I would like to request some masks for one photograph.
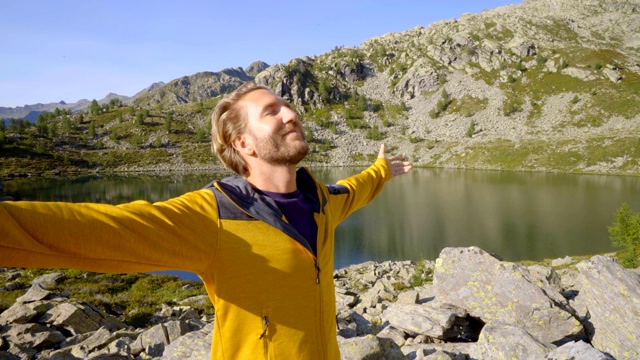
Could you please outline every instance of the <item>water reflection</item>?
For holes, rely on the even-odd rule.
[[[393,180],[372,204],[358,211],[339,226],[336,235],[336,267],[367,261],[435,259],[444,247],[474,245],[498,254],[507,260],[538,259],[614,251],[608,237],[607,228],[613,220],[613,214],[625,201],[636,211],[640,211],[640,198],[636,195],[640,186],[640,178],[630,177],[480,171],[437,169],[415,169],[410,174]],[[77,179],[22,179],[5,182],[5,192],[25,200],[120,203],[141,199],[153,202],[160,201],[200,188],[212,180],[225,177],[230,173],[194,173],[196,174],[150,175],[132,177],[94,176]],[[320,168],[313,170],[319,180],[330,183],[358,172],[356,168]]]
[[[436,169],[418,169],[404,177],[394,179],[372,205],[357,212],[338,229],[336,236],[336,267],[368,260],[436,259],[443,246],[478,246],[490,252],[494,252],[509,260],[538,259],[613,251],[608,235],[607,228],[613,220],[613,213],[625,201],[635,209],[640,209],[640,199],[636,195],[640,185],[640,178],[630,177],[479,171]],[[327,181],[333,181],[350,173],[347,169],[322,171],[318,176]]]

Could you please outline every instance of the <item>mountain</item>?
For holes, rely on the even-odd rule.
[[[25,118],[34,122],[37,115],[43,112],[53,112],[57,108],[61,110],[64,109],[69,109],[73,112],[84,111],[89,107],[91,101],[86,99],[82,99],[74,103],[67,103],[63,101],[55,103],[50,103],[44,104],[40,103],[18,107],[0,107],[0,118],[8,119],[9,118]],[[99,104],[109,103],[111,99],[116,98],[120,99],[124,104],[130,101],[131,97],[110,93],[106,97],[98,101]]]
[[[272,66],[256,76],[256,82],[269,86],[299,108],[316,138],[332,146],[329,154],[333,163],[349,163],[356,153],[375,153],[375,139],[382,139],[416,163],[429,166],[601,173],[618,172],[640,174],[640,143],[637,137],[640,127],[640,2],[624,0],[525,0],[522,4],[506,6],[476,14],[464,14],[458,19],[435,22],[431,25],[369,39],[358,47],[338,49],[315,57],[295,59],[285,65]],[[367,96],[368,109],[362,113],[348,103],[361,95]],[[322,108],[333,109],[331,117],[317,116]],[[405,110],[390,120],[398,105]]]
[[[255,75],[259,72],[268,67],[268,64],[259,61],[251,64],[246,71],[242,67],[225,69],[218,72],[201,72],[188,76],[184,76],[174,80],[163,86],[135,96],[131,103],[137,106],[154,106],[160,104],[166,107],[170,107],[193,102],[199,102],[213,98],[236,88],[247,81],[253,80]]]
[[[141,95],[147,93],[163,86],[166,85],[164,82],[160,81],[152,84],[151,85],[135,94],[132,98],[136,98]]]
[[[221,95],[250,80],[269,87],[288,100],[300,115],[310,146],[309,162],[336,165],[367,164],[375,155],[380,142],[386,142],[390,153],[401,154],[419,166],[482,169],[640,175],[640,2],[636,0],[525,0],[520,4],[510,5],[410,29],[373,38],[353,48],[342,47],[323,54],[293,59],[285,64],[268,65],[258,61],[243,69],[239,67],[184,76],[136,95],[130,102],[134,109],[122,109],[96,117],[97,137],[85,144],[101,150],[89,162],[84,157],[95,153],[86,152],[71,158],[108,167],[141,169],[165,166],[171,168],[211,166],[212,159],[206,138],[211,110]],[[146,156],[139,150],[134,157],[108,153],[151,148],[153,144],[168,144],[167,156]],[[151,119],[139,121],[137,108],[150,109]],[[171,130],[161,134],[161,118]],[[87,131],[86,119],[78,131]],[[7,138],[11,141],[18,136],[11,134]],[[143,126],[146,120],[155,126]],[[171,160],[170,166],[159,162]]]

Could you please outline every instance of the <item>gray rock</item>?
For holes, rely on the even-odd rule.
[[[183,320],[173,320],[175,321],[170,321],[164,324],[169,342],[169,344],[176,340],[180,337],[190,332],[191,331],[187,322]]]
[[[35,279],[31,282],[32,286],[38,285],[44,289],[48,289],[55,286],[65,278],[65,275],[61,273],[48,273],[41,276]]]
[[[381,359],[394,360],[406,359],[406,358],[397,345],[392,340],[377,337],[373,335],[366,335],[366,336],[347,339],[339,339],[338,344],[340,348],[341,356],[341,360]]]
[[[391,285],[387,285],[388,281],[382,280],[378,280],[372,288],[368,290],[364,293],[360,295],[360,302],[355,306],[358,308],[368,308],[375,307],[379,302],[384,301],[391,301],[395,299],[397,295]]]
[[[476,345],[469,354],[472,358],[479,359],[492,359],[496,360],[509,359],[544,359],[547,354],[553,350],[553,346],[542,343],[535,338],[525,330],[519,327],[505,324],[488,324],[483,329]]]
[[[576,342],[569,342],[553,350],[547,355],[546,359],[551,360],[563,360],[568,359],[583,360],[615,360],[612,356],[603,353],[583,341],[578,341]]]
[[[419,298],[419,294],[417,290],[413,289],[406,291],[399,294],[398,297],[397,302],[399,303],[410,304],[414,304],[418,303]]]
[[[589,260],[581,262],[576,266],[580,272],[579,280],[581,289],[577,299],[583,300],[591,316],[589,320],[595,330],[591,341],[594,347],[617,358],[624,359],[640,355],[640,322],[630,319],[640,319],[640,275],[632,271],[625,269],[613,259],[603,256],[594,256]]]
[[[444,339],[456,337],[460,334],[460,328],[454,326],[462,320],[468,314],[462,309],[453,305],[433,301],[422,305],[418,304],[413,304],[393,303],[389,307],[383,314],[383,319],[392,326],[411,334],[416,334],[425,335],[433,338]]]
[[[539,279],[532,276],[524,266],[500,261],[477,247],[468,248],[444,248],[437,260],[434,276],[434,283],[437,298],[446,303],[450,303],[466,310],[473,317],[480,319],[485,323],[500,322],[511,324],[522,328],[541,341],[550,343],[568,338],[578,338],[584,331],[582,325],[575,317],[563,296],[549,284],[540,284]]]
[[[0,328],[0,332],[3,336],[10,344],[33,349],[42,349],[50,347],[60,343],[65,340],[64,335],[57,331],[40,324],[12,324],[14,325],[5,326]]]
[[[87,359],[114,360],[130,360],[132,357],[130,346],[131,340],[127,338],[120,338],[122,339],[117,339],[108,344],[107,346],[102,349],[91,354]]]
[[[573,258],[569,256],[565,256],[564,258],[553,259],[551,262],[551,266],[554,267],[559,267],[571,264],[574,262]]]
[[[622,75],[617,71],[612,69],[606,68],[605,67],[602,71],[609,80],[616,83],[620,81],[622,79]]]
[[[72,355],[81,358],[86,358],[93,352],[101,349],[111,342],[115,340],[116,337],[106,328],[102,327],[96,331],[88,338],[79,344],[72,347],[70,355]]]
[[[340,288],[336,288],[335,297],[336,295],[336,305],[337,309],[346,309],[351,308],[357,304],[358,300],[358,295],[354,292],[348,291]]]
[[[42,321],[55,326],[63,328],[70,332],[74,335],[81,334],[98,330],[101,326],[100,321],[101,317],[91,309],[87,307],[82,309],[75,305],[70,303],[61,303],[48,311],[42,318]]]
[[[212,339],[213,323],[211,323],[200,330],[191,332],[177,339],[167,346],[161,358],[169,360],[173,359],[188,360],[209,360]]]
[[[386,338],[391,340],[399,346],[401,347],[405,344],[406,338],[406,333],[403,331],[392,326],[387,326],[379,332],[376,336],[379,338]]]
[[[24,304],[18,302],[14,303],[11,307],[0,314],[0,326],[13,323],[16,324],[24,324],[40,316],[53,307],[56,304],[46,301],[37,301]]]
[[[146,352],[147,354],[155,357],[162,356],[166,347],[181,336],[189,332],[190,332],[188,325],[185,321],[179,320],[159,324],[140,334],[131,347],[133,353],[138,353],[142,351]]]
[[[23,296],[16,298],[16,302],[23,304],[44,299],[52,293],[49,291],[44,289],[40,283],[34,283],[29,289]]]
[[[560,70],[562,74],[574,77],[583,81],[587,81],[594,80],[596,76],[593,76],[589,70],[585,70],[573,67],[567,67],[567,68]]]
[[[435,343],[433,344],[415,344],[404,346],[401,349],[407,358],[412,360],[417,359],[431,359],[429,356],[436,354],[441,357],[443,353],[456,360],[468,360],[469,356],[468,355],[476,345],[475,343]]]

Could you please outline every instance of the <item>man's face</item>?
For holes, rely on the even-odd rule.
[[[245,106],[248,121],[247,126],[247,133],[258,158],[270,164],[287,166],[298,164],[306,155],[309,149],[304,137],[302,126],[296,114],[285,100],[269,91],[261,89],[257,89],[245,95],[240,102]]]

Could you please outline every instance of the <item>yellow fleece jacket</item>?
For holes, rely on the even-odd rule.
[[[306,168],[299,169],[297,175],[299,190],[318,206],[314,216],[318,226],[316,258],[304,239],[286,221],[273,202],[253,191],[243,179],[236,177],[212,183],[210,187],[155,204],[139,201],[119,205],[49,202],[0,202],[0,266],[49,268],[54,267],[74,268],[93,272],[144,272],[174,269],[194,272],[201,277],[216,311],[214,334],[211,355],[211,359],[340,359],[336,337],[335,300],[333,277],[334,259],[334,230],[348,215],[370,202],[382,189],[385,182],[391,177],[387,161],[379,158],[371,167],[330,187],[316,182]]]

